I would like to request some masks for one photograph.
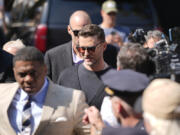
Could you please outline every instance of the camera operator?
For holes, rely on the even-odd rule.
[[[178,37],[178,41],[179,39],[177,29],[172,28],[170,29],[169,30],[169,38],[165,38],[164,34],[163,33],[155,32],[154,35],[157,35],[157,40],[152,40],[150,41],[155,41],[152,47],[147,41],[148,46],[149,46],[147,50],[148,50],[148,53],[151,58],[155,63],[156,67],[156,73],[154,74],[154,78],[169,78],[172,80],[179,82],[180,80],[180,56],[178,52],[179,50],[179,41],[178,43],[175,37]],[[149,32],[149,36],[147,33],[146,39],[149,39],[153,33]]]
[[[154,48],[156,43],[157,42],[161,40],[161,39],[165,39],[166,37],[164,33],[158,30],[149,30],[147,33],[144,29],[140,28],[138,28],[134,30],[129,34],[128,39],[129,42],[138,43],[139,43],[145,48]]]
[[[157,42],[161,40],[161,39],[165,39],[165,37],[164,33],[160,32],[162,31],[156,30],[149,30],[147,33],[147,35],[145,35],[146,43],[145,41],[144,48],[154,48],[156,43]]]
[[[146,50],[150,58],[155,64],[155,72],[152,78],[154,78],[154,76],[156,76],[155,78],[160,76],[160,73],[166,73],[169,69],[169,59],[170,61],[169,54],[168,56],[170,49],[169,51],[169,46],[166,39],[164,34],[158,30],[150,30],[147,32],[140,28],[136,29],[132,32],[131,33],[128,38],[129,41],[135,43],[140,43]]]

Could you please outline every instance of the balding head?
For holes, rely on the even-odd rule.
[[[86,25],[89,24],[91,24],[91,21],[90,17],[87,12],[86,12],[82,10],[78,10],[74,12],[71,16],[69,20],[68,31],[69,35],[70,34],[72,38],[72,42],[74,50],[76,51],[76,48],[75,47],[78,43],[78,36],[77,36],[79,31]]]
[[[90,17],[87,12],[86,12],[82,10],[77,10],[79,11],[76,11],[72,14],[70,18],[69,23],[72,27],[72,25],[77,25],[82,27],[83,26],[91,23],[91,21]]]

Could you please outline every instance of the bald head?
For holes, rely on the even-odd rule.
[[[78,10],[76,11],[71,15],[69,20],[69,24],[67,28],[68,28],[68,32],[71,36],[72,40],[72,43],[75,53],[78,54],[78,51],[76,50],[76,46],[78,43],[78,38],[77,34],[74,33],[74,31],[79,32],[85,25],[90,24],[91,24],[91,20],[90,17],[87,12],[86,12],[82,10]]]
[[[71,16],[69,22],[69,24],[73,26],[73,25],[77,25],[81,27],[83,26],[91,23],[91,21],[90,17],[87,12],[86,12],[82,10],[77,10],[79,11],[75,11]]]

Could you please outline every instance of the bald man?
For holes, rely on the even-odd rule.
[[[66,68],[78,63],[81,63],[82,59],[77,50],[76,51],[76,47],[78,43],[78,33],[82,28],[84,26],[91,23],[91,20],[89,16],[85,11],[79,10],[77,11],[76,11],[70,16],[69,21],[69,25],[67,26],[67,30],[70,35],[72,39],[70,42],[60,45],[47,51],[45,55],[45,63],[47,64],[48,70],[48,75],[52,80],[52,81],[56,83],[58,78],[61,73],[61,71],[65,69]]]

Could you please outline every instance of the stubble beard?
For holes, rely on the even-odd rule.
[[[97,67],[100,62],[100,60],[91,59],[91,61],[88,61],[84,60],[84,65],[87,67],[92,69],[93,68]]]

